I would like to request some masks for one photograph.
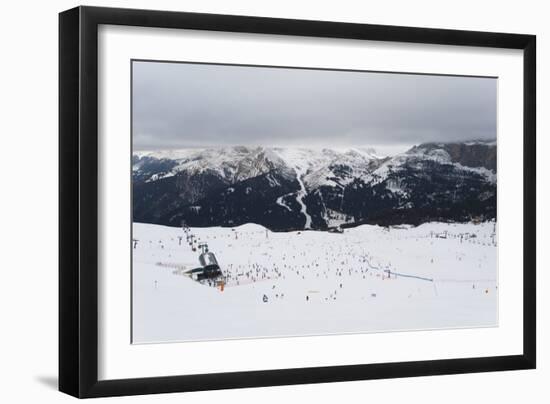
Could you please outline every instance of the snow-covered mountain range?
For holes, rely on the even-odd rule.
[[[234,226],[251,222],[261,224],[273,230],[327,229],[339,226],[351,226],[363,223],[390,224],[410,223],[417,224],[432,220],[468,221],[473,218],[490,219],[496,217],[496,142],[470,142],[466,143],[428,143],[413,147],[404,153],[389,157],[380,156],[371,148],[329,149],[261,147],[233,147],[144,152],[135,152],[133,156],[133,199],[134,221],[179,226],[183,221],[192,226]]]

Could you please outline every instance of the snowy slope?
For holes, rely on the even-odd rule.
[[[222,148],[190,149],[144,152],[134,152],[137,161],[133,164],[133,171],[138,172],[143,166],[144,159],[170,160],[176,163],[170,171],[159,175],[153,175],[146,180],[153,181],[175,175],[179,172],[185,171],[195,174],[206,172],[214,173],[230,182],[235,182],[265,174],[274,169],[278,169],[290,175],[297,176],[299,171],[304,174],[304,180],[309,188],[315,188],[329,181],[326,177],[336,177],[330,166],[335,165],[347,165],[353,169],[349,176],[343,180],[349,182],[349,178],[363,176],[369,172],[369,167],[382,159],[378,157],[373,149],[340,149],[280,148],[252,147],[236,146]]]
[[[496,172],[485,167],[468,167],[457,162],[453,162],[448,152],[443,148],[430,148],[416,147],[404,153],[395,156],[382,164],[374,171],[370,181],[373,183],[379,183],[387,179],[390,173],[397,173],[411,167],[414,167],[420,170],[424,168],[424,164],[428,161],[436,163],[440,165],[446,165],[453,166],[458,173],[463,172],[476,174],[483,177],[488,181],[495,184],[497,179]]]
[[[162,178],[175,175],[179,172],[185,171],[194,175],[209,172],[232,183],[265,174],[276,168],[285,169],[280,158],[271,150],[258,147],[254,148],[249,148],[241,146],[210,149],[190,149],[148,152],[140,152],[133,154],[140,160],[145,157],[163,160],[171,160],[176,163],[174,167],[162,176],[151,176],[147,181],[153,181]],[[133,171],[139,171],[140,167],[139,161],[133,165]]]
[[[429,143],[413,147],[409,150],[389,158],[379,156],[373,148],[337,148],[333,149],[248,147],[240,146],[204,149],[189,149],[133,153],[137,160],[133,167],[134,172],[139,171],[143,165],[140,161],[144,158],[175,161],[176,165],[164,176],[150,176],[149,182],[185,171],[197,174],[207,171],[213,172],[233,183],[264,174],[274,169],[279,169],[297,176],[299,170],[308,189],[314,189],[324,185],[341,185],[349,183],[354,179],[360,178],[366,182],[379,181],[393,168],[398,169],[404,165],[427,160],[456,166],[459,170],[468,170],[487,177],[490,181],[496,181],[495,170],[485,167],[482,160],[475,166],[462,164],[454,160],[448,152],[450,146],[461,146],[467,150],[478,147],[495,150],[496,142],[477,142],[459,144]],[[345,171],[337,171],[338,167],[345,167]],[[370,174],[374,172],[374,179]]]
[[[283,233],[273,233],[259,225],[249,224],[234,228],[190,228],[197,239],[207,243],[216,256],[226,279],[224,290],[196,282],[184,275],[184,271],[198,266],[198,254],[186,243],[183,230],[179,228],[134,223],[134,238],[139,240],[133,252],[133,305],[134,343],[237,338],[375,332],[383,331],[497,326],[498,283],[496,262],[497,252],[494,222],[478,224],[460,224],[429,223],[416,227],[404,226],[392,228],[365,225],[347,230],[342,234],[312,231]]]

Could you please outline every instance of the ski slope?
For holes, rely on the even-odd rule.
[[[492,222],[477,224],[428,223],[417,227],[387,228],[365,225],[346,230],[343,234],[314,231],[275,233],[255,224],[248,224],[235,228],[190,228],[197,242],[206,242],[215,255],[226,278],[224,289],[199,283],[184,275],[184,271],[198,266],[199,250],[193,251],[181,228],[134,223],[133,274],[133,343],[139,343],[374,332],[406,330],[498,326],[498,297],[496,225]]]

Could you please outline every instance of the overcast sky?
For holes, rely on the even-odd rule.
[[[496,104],[497,80],[493,78],[480,78],[336,71],[151,62],[133,62],[133,150],[153,150],[194,147],[237,145],[332,147],[394,147],[409,146],[428,141],[448,141],[496,139]]]

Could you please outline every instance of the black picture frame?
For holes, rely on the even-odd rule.
[[[59,14],[59,341],[59,390],[79,398],[283,385],[494,371],[532,369],[536,366],[536,98],[536,37],[532,35],[481,32],[255,17],[94,7],[77,7]],[[523,221],[523,354],[519,355],[305,368],[194,375],[98,381],[98,103],[98,28],[99,24],[187,29],[381,41],[519,49],[523,51],[524,70],[523,85],[523,181]]]

